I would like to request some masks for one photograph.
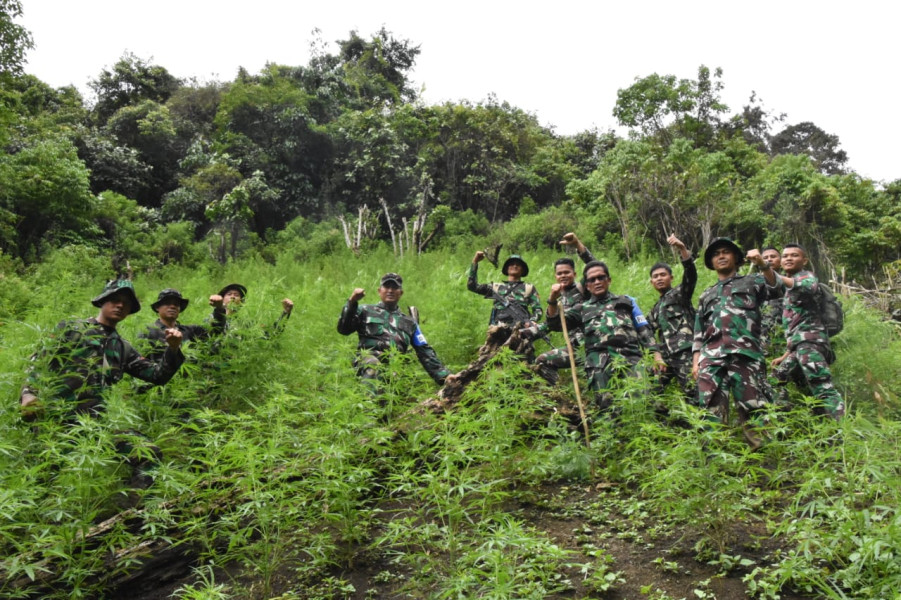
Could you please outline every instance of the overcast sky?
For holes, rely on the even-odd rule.
[[[710,1],[590,1],[520,2],[458,0],[454,2],[404,1],[178,0],[23,0],[24,16],[18,21],[32,32],[36,48],[29,55],[25,70],[55,87],[72,84],[87,92],[87,83],[127,51],[165,67],[175,76],[227,81],[233,79],[240,65],[255,74],[268,62],[305,66],[315,27],[327,42],[345,38],[352,29],[367,38],[383,25],[396,36],[422,46],[412,78],[429,104],[467,99],[478,103],[490,94],[536,115],[541,123],[568,135],[595,126],[603,130],[616,127],[612,112],[618,90],[653,72],[695,79],[699,65],[724,68],[724,101],[737,113],[754,90],[769,111],[787,113],[787,123],[811,121],[829,133],[838,135],[852,169],[866,177],[885,182],[901,178],[898,145],[901,141],[901,119],[898,115],[901,3],[891,0],[846,2],[789,0],[748,2]]]

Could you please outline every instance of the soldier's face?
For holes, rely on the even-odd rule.
[[[403,294],[403,289],[390,283],[387,285],[383,285],[378,288],[378,293],[381,301],[386,304],[396,304]]]
[[[181,310],[179,301],[175,299],[164,299],[157,309],[157,313],[161,319],[166,320],[177,319]]]
[[[808,261],[806,256],[800,248],[791,247],[783,250],[781,261],[782,266],[787,274],[792,275],[799,272],[806,266]]]
[[[594,296],[602,296],[607,293],[611,282],[609,275],[603,267],[597,266],[592,268],[585,274],[586,280],[586,286],[589,292]]]
[[[652,285],[657,291],[662,293],[671,289],[673,276],[664,268],[658,268],[651,273],[651,281]]]
[[[507,273],[508,277],[512,277],[518,279],[522,277],[523,269],[522,265],[519,263],[514,261],[509,264],[507,268]]]
[[[729,247],[720,247],[714,251],[711,260],[711,262],[715,270],[719,273],[730,273],[736,271],[737,259],[735,254]]]
[[[109,325],[114,325],[121,321],[131,314],[133,307],[130,297],[125,292],[119,292],[107,298],[100,309],[100,321]]]
[[[560,264],[555,267],[555,278],[557,282],[567,288],[572,285],[575,279],[575,272],[568,264]]]
[[[775,270],[781,269],[781,257],[777,250],[769,249],[764,251],[761,255],[764,260],[769,266]]]
[[[243,298],[238,290],[234,289],[229,289],[223,297],[223,304],[226,306],[232,304],[239,305],[243,300]]]

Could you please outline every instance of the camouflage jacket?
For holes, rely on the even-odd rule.
[[[563,290],[559,301],[559,305],[567,308],[575,306],[582,303],[590,297],[583,287],[580,283],[575,283]],[[571,342],[575,347],[581,345],[584,336],[580,328],[568,329]],[[546,321],[539,324],[536,328],[536,333],[534,337],[542,337],[547,335],[550,330],[549,323]]]
[[[761,274],[734,276],[718,282],[704,291],[700,298],[694,326],[693,352],[701,352],[702,360],[721,360],[732,354],[740,354],[755,360],[763,360],[761,341],[761,307],[765,301],[783,296],[784,286],[777,276],[775,286],[769,286]]]
[[[150,349],[146,356],[152,360],[157,361],[163,356],[167,347],[165,332],[168,327],[159,319],[138,334],[138,339],[150,341]],[[186,325],[176,322],[175,326],[182,334],[182,341],[187,342],[193,340],[203,340],[208,339],[212,333],[221,333],[225,326],[225,316],[223,311],[220,319],[216,320],[216,313],[214,313],[214,320],[212,328],[204,325]]]
[[[692,299],[697,281],[697,271],[693,258],[682,261],[683,275],[681,283],[663,294],[649,313],[649,323],[660,344],[661,351],[665,359],[683,352],[691,351],[693,339],[693,330],[695,318],[695,311],[692,303]]]
[[[114,328],[102,325],[94,318],[82,320],[64,321],[58,324],[49,342],[32,359],[36,361],[47,358],[47,369],[34,368],[30,371],[23,393],[32,393],[39,397],[58,398],[72,404],[71,412],[95,414],[103,410],[103,391],[120,381],[125,373],[158,386],[167,383],[185,360],[180,349],[176,350],[167,347],[158,363],[140,355]]]
[[[410,317],[400,312],[398,308],[389,309],[381,302],[374,305],[359,305],[355,302],[348,301],[343,309],[338,322],[337,331],[343,335],[358,334],[358,349],[370,351],[381,358],[389,348],[394,348],[404,354],[412,347],[425,370],[435,381],[440,383],[451,373],[441,361],[420,330],[418,324]]]
[[[516,304],[529,316],[529,320],[537,322],[542,318],[543,312],[539,295],[532,284],[520,281],[496,283],[479,284],[477,280],[478,267],[477,263],[472,263],[469,270],[467,286],[468,290],[490,299],[494,292],[509,304]],[[489,325],[502,323],[512,324],[525,320],[517,317],[515,309],[511,309],[495,297]]]
[[[644,348],[657,352],[658,347],[647,321],[634,299],[628,296],[620,296],[607,293],[604,297],[593,297],[582,303],[565,310],[567,328],[582,328],[586,353],[594,352],[634,359],[642,356]],[[548,320],[550,330],[561,331],[560,312]]]
[[[819,285],[818,280],[812,272],[804,270],[799,272],[793,276],[794,286],[786,289],[785,293],[782,316],[788,349],[793,351],[797,345],[803,342],[813,342],[829,345],[829,337],[819,313]]]

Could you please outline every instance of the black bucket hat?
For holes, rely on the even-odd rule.
[[[157,301],[151,304],[151,309],[155,311],[162,305],[164,300],[171,298],[178,300],[181,312],[185,310],[189,303],[188,299],[184,298],[178,290],[173,288],[168,288],[163,290],[159,293]]]
[[[246,297],[247,291],[246,287],[238,283],[231,283],[226,286],[219,291],[219,296],[224,296],[228,291],[232,290],[236,290],[241,294],[242,299]]]
[[[744,263],[744,253],[740,247],[729,238],[723,237],[715,239],[709,244],[704,253],[704,265],[710,270],[714,270],[712,263],[712,257],[714,252],[720,248],[725,247],[729,248],[736,256],[736,268],[741,267]]]
[[[519,254],[514,254],[507,258],[502,267],[502,273],[507,276],[508,272],[508,268],[511,263],[516,262],[520,263],[523,267],[522,277],[527,276],[529,272],[529,268],[527,263],[525,261]]]
[[[132,281],[125,279],[115,279],[107,282],[107,283],[99,295],[92,299],[92,305],[99,308],[106,302],[108,298],[120,292],[124,292],[131,297],[132,309],[129,314],[133,314],[140,311],[141,306],[134,289]]]

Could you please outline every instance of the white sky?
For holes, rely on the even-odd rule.
[[[853,170],[866,177],[886,182],[901,178],[896,148],[901,139],[901,123],[896,110],[901,84],[897,71],[901,38],[897,33],[901,4],[892,0],[850,2],[793,0],[747,2],[686,0],[513,2],[493,0],[442,2],[417,1],[191,0],[23,0],[24,16],[18,21],[33,33],[36,49],[29,53],[25,70],[55,87],[72,84],[87,92],[87,83],[127,51],[162,66],[176,76],[231,81],[240,65],[255,74],[268,62],[305,66],[314,27],[321,29],[324,41],[344,40],[353,28],[366,39],[383,25],[396,36],[422,46],[412,78],[429,104],[467,99],[477,103],[491,94],[531,113],[563,135],[598,126],[602,131],[616,126],[612,113],[618,90],[653,72],[695,79],[699,65],[724,68],[724,99],[735,114],[755,90],[769,111],[787,113],[787,123],[811,121],[829,133],[838,135]]]

